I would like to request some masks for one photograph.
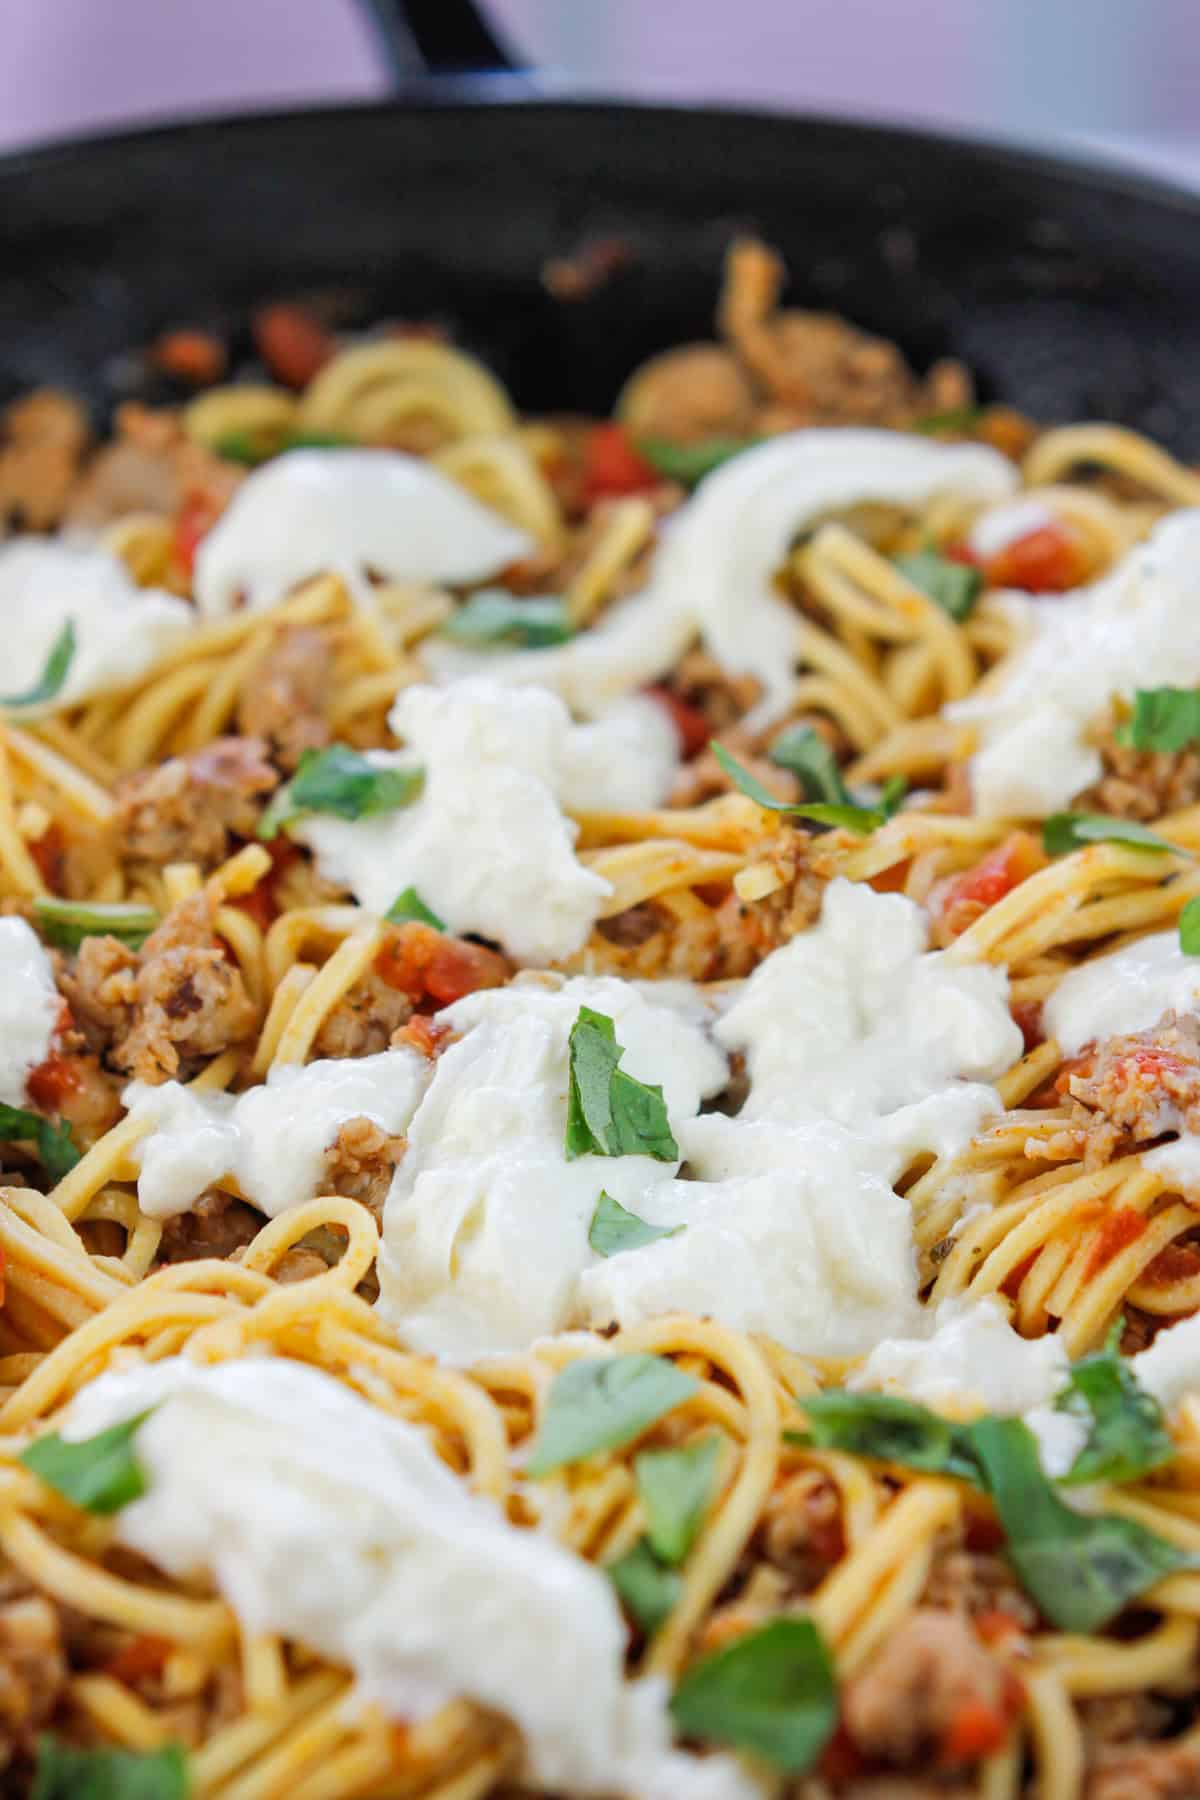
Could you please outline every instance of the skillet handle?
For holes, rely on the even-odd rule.
[[[363,0],[394,79],[398,82],[411,81],[414,76],[470,75],[516,73],[525,66],[494,33],[474,0]]]

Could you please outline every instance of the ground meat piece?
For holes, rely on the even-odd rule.
[[[609,918],[598,921],[597,928],[600,935],[613,945],[625,949],[635,949],[646,943],[663,929],[663,919],[651,903],[641,903]]]
[[[296,626],[281,632],[246,676],[238,702],[237,729],[247,737],[265,742],[274,761],[287,772],[295,769],[304,750],[324,747],[330,740],[330,729],[324,715],[332,674],[332,646],[327,633],[319,628]]]
[[[47,530],[60,520],[90,436],[88,422],[81,405],[72,397],[51,388],[33,391],[9,408],[4,418],[3,442],[0,446],[0,519],[20,530]]]
[[[1004,1665],[987,1651],[964,1618],[929,1608],[919,1608],[901,1625],[843,1690],[843,1714],[850,1734],[859,1750],[902,1768],[929,1758],[944,1757],[955,1721],[964,1706],[981,1707],[1000,1716],[1012,1711],[1011,1677]]]
[[[1075,807],[1142,822],[1151,821],[1200,801],[1200,752],[1191,747],[1174,752],[1139,751],[1116,743],[1109,736],[1099,747],[1104,771],[1099,780],[1070,803]]]
[[[274,1279],[285,1286],[326,1274],[330,1265],[317,1251],[301,1246],[296,1246],[286,1252],[275,1266],[273,1271]]]
[[[1070,1096],[1090,1112],[1099,1114],[1124,1138],[1143,1143],[1170,1131],[1200,1131],[1200,1019],[1168,1011],[1154,1027],[1142,1032],[1111,1037],[1100,1044],[1084,1065],[1069,1075],[1067,1085]]]
[[[357,1116],[345,1122],[326,1151],[323,1191],[359,1200],[379,1221],[395,1168],[406,1148],[406,1138],[387,1134],[375,1122],[364,1116]]]
[[[977,1789],[963,1785],[951,1776],[930,1775],[922,1778],[898,1777],[889,1774],[851,1781],[851,1785],[835,1789],[839,1800],[976,1800]]]
[[[214,518],[228,502],[246,472],[187,438],[178,414],[152,410],[131,401],[117,410],[115,439],[93,458],[70,500],[66,515],[68,523],[96,529],[133,512],[149,512],[169,516],[178,511],[187,496],[204,496]]]
[[[65,1686],[68,1672],[57,1609],[47,1598],[34,1592],[16,1573],[5,1573],[0,1581],[0,1769],[6,1768],[16,1757],[30,1754],[37,1734],[51,1717]]]
[[[721,330],[768,397],[755,418],[759,432],[772,432],[810,424],[867,423],[902,426],[923,415],[964,407],[971,402],[972,390],[968,374],[958,363],[937,364],[924,383],[914,376],[896,345],[863,333],[836,315],[775,310],[786,273],[781,259],[759,241],[746,239],[731,246],[719,316]]]
[[[1095,1762],[1101,1749],[1120,1745],[1127,1748],[1135,1741],[1162,1739],[1170,1727],[1172,1708],[1147,1692],[1126,1694],[1106,1695],[1101,1699],[1078,1699],[1076,1706],[1085,1742],[1089,1762]]]
[[[161,1262],[172,1263],[211,1258],[226,1260],[247,1245],[262,1227],[263,1220],[250,1206],[215,1188],[210,1188],[198,1197],[189,1211],[166,1219],[158,1254]]]
[[[1200,1743],[1174,1745],[1148,1742],[1138,1742],[1116,1747],[1100,1748],[1085,1781],[1084,1800],[1195,1800],[1200,1793]]]
[[[619,403],[619,415],[634,441],[664,439],[672,443],[692,443],[714,438],[740,439],[749,436],[754,424],[755,400],[754,388],[731,352],[715,344],[698,343],[667,350],[641,366],[629,381]]]
[[[936,1552],[922,1601],[923,1605],[975,1617],[988,1614],[1003,1614],[1022,1630],[1032,1630],[1038,1622],[1037,1610],[1014,1581],[1010,1565],[1003,1556],[995,1552],[972,1550],[957,1542],[947,1540]]]
[[[669,690],[704,716],[711,736],[723,733],[736,724],[755,704],[762,694],[761,685],[754,676],[731,674],[706,651],[696,649],[685,655],[667,684]]]
[[[342,1058],[372,1055],[388,1048],[394,1033],[408,1021],[414,1009],[408,994],[385,981],[372,967],[344,995],[323,1021],[313,1046],[313,1058]]]
[[[798,1593],[810,1593],[845,1551],[839,1494],[835,1485],[826,1479],[814,1484],[810,1471],[791,1478],[771,1494],[764,1509],[762,1527],[763,1547],[768,1560],[787,1575]]]
[[[80,1029],[109,1066],[153,1083],[185,1075],[197,1064],[243,1041],[254,1031],[258,1017],[238,969],[213,934],[210,902],[200,893],[176,906],[136,954],[110,936],[85,938],[74,964],[61,972],[59,984]]]
[[[279,776],[267,759],[267,745],[260,738],[224,737],[184,756],[173,757],[155,767],[124,777],[116,788],[117,830],[126,857],[160,864],[176,861],[196,862],[206,869],[215,866],[231,853],[237,839],[253,838],[266,798],[278,784]]]
[[[786,828],[771,839],[757,860],[773,868],[779,884],[758,901],[743,901],[735,891],[722,903],[718,915],[720,942],[718,962],[709,979],[748,975],[769,952],[779,947],[810,926],[820,916],[827,875],[818,841],[801,831]]]

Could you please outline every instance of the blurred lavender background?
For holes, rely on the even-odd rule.
[[[1086,145],[1200,186],[1200,7],[1195,0],[735,0],[484,0],[494,24],[554,84],[595,92],[730,102],[932,123],[1028,143]],[[366,6],[352,0],[2,0],[5,31],[0,70],[0,150],[87,131],[203,113],[381,97],[389,82]]]

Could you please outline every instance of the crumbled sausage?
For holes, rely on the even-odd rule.
[[[1194,1800],[1200,1792],[1200,1744],[1136,1742],[1115,1747],[1101,1748],[1085,1781],[1084,1800]]]
[[[1200,799],[1200,752],[1190,746],[1177,751],[1141,751],[1116,743],[1110,734],[1099,746],[1103,769],[1100,779],[1071,802],[1082,810],[1102,811],[1107,815],[1145,822],[1193,805]]]
[[[58,1611],[48,1599],[30,1590],[21,1577],[5,1573],[0,1584],[0,1770],[31,1751],[38,1731],[48,1722],[64,1690],[68,1673]]]
[[[126,857],[160,864],[177,861],[194,862],[208,870],[229,856],[237,840],[253,837],[267,796],[278,784],[279,776],[267,758],[267,746],[260,738],[220,737],[201,749],[124,777],[116,789],[116,827]]]
[[[237,729],[247,737],[265,742],[273,760],[285,771],[294,771],[304,750],[323,748],[330,740],[330,729],[324,714],[332,675],[332,647],[327,633],[316,627],[293,626],[279,634],[247,674],[238,700]]]
[[[1121,1139],[1144,1143],[1170,1131],[1200,1131],[1200,1019],[1168,1011],[1152,1028],[1138,1033],[1114,1036],[1100,1043],[1083,1064],[1068,1075],[1067,1088],[1073,1100],[1108,1124]]]
[[[4,419],[4,440],[0,448],[0,517],[18,529],[45,530],[59,523],[89,439],[88,422],[81,406],[73,397],[52,389],[39,389],[27,395],[8,409]]]
[[[413,1004],[407,993],[383,980],[375,968],[371,968],[351,986],[323,1020],[313,1047],[313,1057],[336,1058],[359,1057],[376,1054],[388,1048],[394,1035],[409,1019],[413,1011]]]
[[[117,411],[115,439],[93,457],[73,492],[66,513],[67,523],[97,529],[135,511],[169,516],[178,511],[186,497],[202,495],[214,517],[223,509],[244,477],[244,471],[187,437],[178,414],[156,411],[130,401]]]
[[[914,376],[896,345],[864,333],[837,316],[793,310],[776,311],[785,272],[781,259],[759,241],[744,238],[730,248],[719,315],[720,329],[768,396],[755,421],[760,431],[776,431],[809,424],[867,423],[902,427],[921,415],[961,408],[971,403],[972,391],[969,374],[958,363],[938,363],[923,382]]]
[[[163,1224],[163,1233],[158,1254],[163,1263],[172,1263],[212,1258],[225,1260],[246,1247],[262,1227],[263,1220],[250,1206],[215,1188],[209,1188],[196,1199],[189,1211],[167,1218]]]
[[[814,1482],[810,1471],[803,1471],[772,1492],[764,1507],[762,1523],[763,1548],[770,1563],[785,1573],[798,1592],[807,1593],[815,1587],[845,1551],[839,1492],[833,1483],[825,1479]]]
[[[111,936],[86,937],[73,964],[60,973],[60,986],[82,1033],[109,1065],[153,1084],[182,1075],[199,1063],[247,1040],[257,1024],[257,1014],[239,971],[213,933],[210,901],[201,893],[176,906],[136,954]]]
[[[404,1136],[390,1135],[365,1115],[346,1120],[325,1153],[324,1191],[360,1201],[379,1221],[395,1168],[407,1147]]]
[[[698,343],[667,350],[640,367],[627,386],[620,403],[621,419],[635,441],[662,438],[674,443],[693,443],[715,438],[743,439],[752,431],[755,409],[754,389],[731,352],[715,344]]]
[[[965,1706],[982,1706],[998,1716],[1011,1711],[1011,1679],[1004,1665],[986,1650],[968,1623],[957,1614],[921,1607],[890,1635],[862,1670],[848,1680],[843,1693],[844,1718],[852,1738],[861,1751],[899,1767],[911,1766],[932,1755],[945,1756],[955,1721]]]

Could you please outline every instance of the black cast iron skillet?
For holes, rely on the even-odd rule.
[[[1109,418],[1142,428],[1185,454],[1200,458],[1200,199],[1135,176],[931,134],[802,118],[539,98],[521,76],[484,79],[441,76],[402,84],[388,104],[190,124],[50,148],[0,161],[0,396],[46,381],[85,391],[102,411],[137,379],[123,353],[173,322],[231,325],[261,299],[330,293],[339,316],[350,324],[382,316],[441,319],[495,368],[527,409],[607,410],[625,374],[652,350],[709,333],[723,248],[735,228],[755,228],[787,256],[793,304],[837,311],[901,344],[919,366],[950,352],[972,364],[988,397],[1004,398],[1044,419]],[[441,66],[496,55],[496,43],[451,0],[410,5],[402,28],[387,0],[374,0],[400,61],[415,43]],[[628,242],[632,259],[586,300],[555,301],[540,278],[546,259],[613,233]]]

